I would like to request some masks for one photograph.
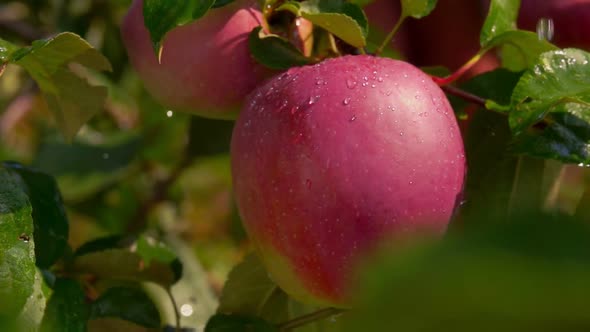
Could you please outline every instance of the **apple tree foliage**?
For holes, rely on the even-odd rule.
[[[228,238],[246,241],[236,213],[226,213],[223,240],[200,243],[205,249],[195,256],[194,241],[177,226],[187,205],[198,211],[216,202],[210,193],[214,190],[229,207],[232,201],[208,183],[214,180],[229,193],[228,154],[232,123],[179,114],[155,103],[130,69],[119,37],[118,22],[131,1],[71,1],[53,5],[35,1],[6,2],[0,6],[0,37],[0,160],[0,251],[0,331],[289,331],[417,331],[434,330],[547,331],[561,330],[582,331],[590,328],[590,314],[586,309],[590,271],[590,193],[586,168],[590,163],[590,53],[583,49],[557,47],[537,33],[516,29],[520,0],[492,0],[480,34],[480,49],[468,66],[490,51],[501,59],[497,69],[466,80],[461,79],[466,67],[452,73],[444,69],[425,69],[448,94],[459,119],[469,122],[463,133],[468,167],[464,201],[443,241],[420,244],[392,255],[384,254],[366,269],[355,307],[347,311],[312,306],[294,301],[272,281],[257,256],[250,254],[232,269],[218,295],[211,289],[212,273],[205,272],[206,261],[232,260],[221,256]],[[368,54],[397,55],[396,50],[368,41],[371,20],[362,10],[371,0],[261,0],[263,15],[284,20],[299,16],[314,24],[313,55],[307,56],[274,27],[253,29],[247,39],[254,60],[274,71],[316,63],[342,54]],[[227,5],[232,0],[145,0],[143,12],[155,54],[162,52],[162,41],[171,29],[199,20],[210,10]],[[401,1],[401,14],[396,29],[406,20],[424,18],[440,5],[436,0]],[[197,205],[186,197],[210,199],[206,204]],[[187,226],[204,232],[198,221]],[[464,110],[475,104],[476,111],[467,114]]]

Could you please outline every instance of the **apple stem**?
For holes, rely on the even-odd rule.
[[[478,96],[470,93],[466,91],[460,89],[453,86],[441,86],[442,90],[447,93],[458,97],[464,100],[475,104],[482,107],[482,108],[486,108],[486,101],[485,99]]]
[[[450,84],[456,81],[474,66],[483,56],[490,48],[482,48],[476,55],[470,59],[458,69],[454,72],[448,76],[442,78],[440,77],[433,76],[433,80],[440,86],[445,86]]]
[[[278,325],[279,331],[284,332],[289,331],[292,329],[303,326],[310,323],[343,313],[346,310],[334,308],[325,308],[312,313],[298,317]]]
[[[399,29],[406,18],[406,16],[401,16],[399,20],[397,21],[395,25],[391,31],[386,37],[382,43],[379,47],[375,52],[375,55],[378,56],[382,53],[385,48],[393,39],[393,38]]]

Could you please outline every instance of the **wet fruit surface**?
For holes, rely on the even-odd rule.
[[[159,64],[151,43],[148,31],[144,26],[142,10],[143,0],[135,0],[121,26],[122,36],[132,64],[148,90],[162,105],[177,111],[185,111],[213,118],[233,118],[238,111],[244,97],[250,92],[268,75],[268,71],[255,63],[249,52],[247,42],[248,35],[255,27],[262,25],[262,15],[257,8],[256,0],[239,0],[230,5],[212,10],[195,22],[174,29],[167,34],[163,42],[163,50]]]
[[[235,127],[232,142],[232,169],[238,206],[249,235],[260,251],[273,279],[296,299],[344,307],[354,278],[356,264],[376,247],[392,239],[416,232],[439,234],[444,232],[462,191],[465,168],[463,144],[453,112],[444,94],[429,77],[413,66],[404,62],[367,56],[347,56],[325,61],[317,65],[292,69],[257,89],[248,99]]]

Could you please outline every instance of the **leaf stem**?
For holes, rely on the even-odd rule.
[[[489,49],[490,48],[483,48],[473,57],[470,59],[458,69],[454,72],[448,76],[442,78],[440,77],[433,76],[433,80],[440,86],[445,86],[450,84],[456,81],[468,71],[476,64],[477,64]]]
[[[181,325],[180,320],[181,318],[178,306],[170,288],[166,288],[166,293],[167,293],[172,305],[174,309],[175,317],[175,324],[176,322],[175,330],[176,332],[180,332],[181,330]]]
[[[380,55],[387,46],[393,39],[393,38],[405,20],[407,16],[402,15],[396,23],[392,30],[391,31],[386,37],[382,43],[379,47],[375,52],[376,56]]]
[[[298,317],[286,322],[282,323],[278,325],[279,331],[284,332],[290,331],[292,329],[303,326],[312,322],[325,319],[329,317],[343,313],[346,310],[334,308],[325,308],[312,313]]]

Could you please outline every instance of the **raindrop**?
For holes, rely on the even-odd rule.
[[[351,98],[345,98],[343,101],[343,105],[349,105],[351,100]]]
[[[378,79],[378,82],[383,82],[384,78],[383,80],[383,77],[378,77],[377,81]]]
[[[371,88],[375,88],[376,86],[377,85],[373,84],[372,83]]]
[[[311,96],[308,101],[308,105],[312,105],[316,103],[320,98],[320,96]]]
[[[194,312],[192,305],[188,304],[183,304],[180,309],[181,314],[186,317],[187,317],[191,316]]]
[[[399,135],[402,136],[405,134],[402,132],[400,132]]]
[[[552,19],[546,18],[541,18],[537,23],[536,30],[539,40],[545,40],[550,41],[553,39],[554,35],[554,24]]]
[[[351,79],[347,79],[346,84],[349,89],[353,89],[356,88],[357,84],[358,84],[355,80]]]

